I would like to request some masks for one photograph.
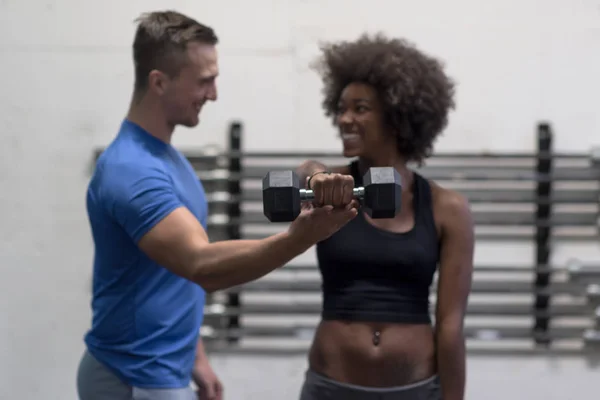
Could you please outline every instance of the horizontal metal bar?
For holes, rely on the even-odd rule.
[[[490,356],[530,357],[535,356],[554,357],[577,356],[597,360],[600,350],[597,339],[596,341],[591,334],[590,339],[578,338],[560,340],[552,340],[549,344],[540,345],[536,344],[533,338],[488,340],[476,338],[466,338],[466,352],[473,357],[479,355]],[[306,356],[311,346],[311,339],[286,340],[282,343],[267,338],[253,342],[244,340],[236,343],[207,339],[205,345],[207,352],[236,355],[265,356],[280,356],[284,357],[295,356]]]
[[[344,159],[343,155],[339,152],[308,151],[292,152],[275,151],[271,152],[261,151],[253,151],[233,152],[222,152],[218,155],[229,158],[310,158],[337,158]],[[442,152],[437,152],[431,156],[431,159],[442,158],[482,158],[486,159],[493,158],[537,159],[538,153],[534,152],[529,152],[517,153],[513,152],[507,153],[474,153],[468,153],[464,152],[460,153]],[[542,157],[559,157],[563,154],[568,157],[583,158],[588,158],[589,155],[582,153],[552,153],[547,152],[538,154]],[[202,153],[184,152],[184,155],[189,158],[203,157]]]
[[[474,159],[491,160],[507,159],[508,160],[522,160],[553,159],[576,160],[586,160],[590,159],[590,153],[582,152],[495,152],[444,152],[440,151],[432,155],[428,160],[449,159],[465,159],[470,160]],[[348,160],[339,152],[306,151],[292,152],[275,151],[271,152],[260,151],[224,152],[204,154],[200,152],[183,151],[183,155],[192,161],[216,157],[234,159],[242,158],[253,159],[257,158],[276,159],[280,158],[285,159],[293,158],[308,159],[335,158],[346,161]]]
[[[570,280],[582,286],[589,279],[597,280],[600,285],[600,266],[584,264],[577,260],[573,259],[562,265],[541,265],[537,266],[529,265],[484,265],[474,264],[474,270],[475,274],[484,274],[488,273],[495,274],[502,273],[514,275],[517,274],[529,275],[538,274],[550,274],[567,273]],[[318,273],[318,266],[315,264],[289,264],[275,272],[271,273],[268,277],[279,276],[284,276],[293,277],[295,272],[313,272]]]
[[[474,269],[475,273],[503,273],[531,275],[538,273],[545,273],[549,274],[564,273],[570,271],[569,267],[567,265],[563,266],[543,265],[535,267],[531,265],[474,265]],[[318,268],[316,264],[287,264],[284,269],[279,269],[277,273],[288,272],[292,273],[299,272],[318,272]]]
[[[215,160],[246,159],[300,159],[303,161],[306,159],[321,159],[326,158],[338,159],[342,162],[349,162],[340,152],[306,151],[291,152],[279,151],[229,151],[217,150],[210,148],[197,151],[185,150],[181,152],[188,160],[191,164],[198,163],[214,162]],[[427,161],[432,162],[445,159],[450,160],[479,160],[496,161],[500,160],[513,161],[521,161],[525,160],[533,162],[537,160],[548,160],[585,161],[590,160],[594,152],[592,148],[590,152],[472,152],[457,152],[439,151],[432,155]],[[106,147],[100,147],[93,150],[93,159],[96,160]]]
[[[519,226],[596,226],[598,213],[593,211],[579,212],[554,212],[549,220],[536,221],[535,211],[499,211],[495,212],[489,211],[481,211],[473,210],[473,216],[475,224],[482,225]],[[261,211],[245,211],[240,221],[233,220],[233,223],[252,224],[272,224]]]
[[[533,286],[533,274],[551,274],[565,273],[568,281],[554,281],[550,283],[551,287],[571,293],[583,295],[588,292],[595,293],[600,293],[600,285],[589,285],[593,283],[600,284],[600,266],[587,264],[575,259],[570,259],[563,265],[478,265],[474,265],[474,290],[484,287],[488,290],[501,291],[507,291],[516,290],[529,293]],[[299,291],[312,290],[320,290],[321,286],[317,264],[289,264],[284,267],[259,280],[254,281],[228,290],[241,290],[254,291],[262,288],[266,290],[277,289],[285,290],[289,287]],[[485,274],[499,274],[514,274],[531,275],[531,280],[523,281],[489,279]],[[297,280],[297,272],[315,272],[314,279]],[[438,284],[435,279],[433,285]]]
[[[472,213],[476,225],[524,227],[529,226],[572,227],[576,226],[591,227],[597,227],[597,222],[598,212],[594,211],[583,211],[577,212],[559,211],[555,211],[550,219],[536,221],[536,217],[534,211],[483,211],[473,210]],[[225,214],[210,214],[208,224],[213,225],[224,226],[246,224],[276,224],[269,221],[261,211],[248,210],[244,212],[241,218],[231,218]]]
[[[569,279],[580,284],[585,283],[600,283],[600,266],[594,265],[584,265],[583,263],[575,262],[571,262],[568,267]]]
[[[504,167],[500,168],[468,167],[424,167],[416,170],[427,178],[435,180],[474,181],[513,181],[517,182],[526,181],[539,182],[562,181],[598,181],[600,177],[600,170],[588,167],[569,167],[557,168],[550,174],[539,174],[531,168],[516,168]],[[289,169],[275,166],[269,167],[245,167],[240,174],[231,174],[224,170],[199,171],[197,175],[202,182],[215,180],[222,181],[227,181],[245,179],[263,179],[268,172]]]
[[[471,292],[476,293],[508,293],[531,294],[545,295],[562,294],[574,294],[584,296],[586,295],[586,290],[584,286],[571,282],[553,282],[546,288],[536,288],[533,282],[523,281],[516,281],[484,280],[473,280]],[[322,282],[318,279],[310,280],[277,280],[270,278],[266,278],[251,282],[228,289],[223,292],[295,292],[297,293],[310,292],[316,293],[321,291]],[[435,282],[430,290],[436,290]]]
[[[551,328],[548,332],[538,333],[533,331],[531,327],[507,326],[496,326],[487,328],[471,327],[465,326],[463,331],[466,338],[494,341],[505,339],[518,339],[533,338],[554,340],[567,339],[581,339],[596,340],[594,334],[590,333],[591,328],[577,327],[557,327]],[[246,339],[279,338],[283,339],[306,338],[313,337],[316,325],[312,324],[305,324],[296,326],[246,326],[242,328],[226,329],[220,329],[210,328],[201,333],[203,338],[210,340],[237,339]]]
[[[533,339],[527,342],[531,342],[531,347],[527,347],[515,345],[510,341],[504,346],[489,345],[489,342],[483,342],[476,340],[467,340],[466,345],[466,351],[469,356],[502,357],[525,357],[529,358],[535,356],[558,357],[579,357],[597,359],[598,350],[594,348],[588,348],[583,344],[579,347],[568,347],[546,346],[534,347]],[[205,345],[206,351],[213,354],[240,356],[282,357],[305,356],[310,349],[310,343],[305,343],[297,345],[274,346],[266,344],[256,345],[252,345],[217,342],[208,341]]]
[[[187,158],[190,163],[194,164],[198,163],[223,162],[230,160],[250,160],[261,159],[276,160],[280,159],[284,160],[297,159],[301,162],[307,159],[328,159],[339,160],[339,162],[349,162],[340,152],[305,151],[295,152],[287,152],[279,151],[275,152],[253,151],[214,151],[214,149],[203,149],[199,151],[193,151],[185,150],[181,153]],[[463,161],[489,161],[493,162],[502,161],[525,161],[534,162],[538,160],[575,161],[586,161],[590,160],[590,153],[584,152],[543,152],[539,153],[533,152],[524,152],[520,153],[512,152],[475,152],[471,153],[457,152],[437,152],[428,159],[428,162],[436,162],[440,160]],[[96,160],[106,148],[98,148],[93,151],[93,160]]]
[[[499,230],[491,226],[475,226],[475,239],[478,241],[494,241],[499,242],[530,241],[536,239],[536,234],[530,230],[524,231],[513,229],[506,231]],[[555,231],[550,233],[550,241],[554,240],[564,242],[586,242],[597,243],[600,237],[597,228],[593,227],[584,227],[592,229],[582,229],[578,226],[570,226],[568,231]],[[262,229],[258,229],[259,233],[250,225],[244,225],[242,228],[242,239],[257,240],[263,239],[268,236],[282,231],[282,229],[273,230],[273,232],[265,233]],[[278,228],[285,227],[285,224],[277,224]],[[490,228],[490,230],[483,230],[480,228]]]
[[[227,228],[233,225],[239,226],[241,231],[242,239],[252,239],[250,240],[262,239],[274,234],[285,231],[289,225],[284,223],[240,224],[231,223],[221,216],[209,216],[208,226],[209,236],[213,240],[215,233],[222,240],[228,239],[227,234]],[[534,230],[536,226],[530,225],[501,225],[475,224],[475,237],[478,242],[483,241],[511,242],[520,241],[533,241],[536,237]],[[600,238],[600,228],[594,225],[569,225],[553,226],[549,235],[551,241],[570,242],[597,242]]]
[[[538,199],[534,188],[518,189],[504,189],[493,188],[480,190],[466,189],[457,190],[471,202],[480,203],[494,203],[521,204],[525,203],[542,204],[597,204],[600,200],[600,191],[596,188],[576,190],[557,190],[555,189],[551,197],[543,197]],[[240,199],[229,199],[224,196],[220,196],[221,201],[229,202],[233,201],[252,202],[262,202],[262,190],[257,188],[253,190],[243,190],[243,197]],[[218,201],[215,197],[215,199],[211,201]]]
[[[584,341],[585,341],[587,345],[592,345],[596,346],[600,348],[600,330],[593,328],[589,328],[584,331],[583,335]]]
[[[513,190],[492,189],[488,190],[457,190],[463,195],[473,204],[480,203],[507,204],[534,205],[571,204],[597,206],[600,202],[600,193],[597,189],[581,190],[571,190],[555,191],[551,197],[542,197],[537,199],[533,189]],[[206,198],[210,208],[211,212],[218,211],[225,212],[228,205],[237,203],[241,203],[243,208],[245,202],[251,202],[262,203],[262,191],[258,190],[242,190],[243,195],[239,198],[222,191],[211,192],[206,189]]]
[[[546,318],[580,316],[593,316],[594,309],[586,305],[571,304],[561,304],[551,305],[547,311],[538,311],[534,309],[533,298],[531,304],[468,304],[467,309],[467,315],[472,316],[488,316],[492,317],[503,316],[528,316]],[[275,315],[279,314],[284,316],[310,314],[313,315],[319,315],[322,309],[321,302],[305,303],[259,302],[251,301],[253,302],[243,302],[242,306],[238,307],[229,307],[219,304],[214,304],[205,306],[205,315],[211,317],[243,316],[260,315]]]
[[[417,172],[428,178],[436,180],[446,179],[455,180],[499,180],[532,181],[541,182],[546,181],[567,180],[590,181],[596,181],[600,178],[597,170],[587,167],[571,167],[555,168],[551,174],[541,174],[531,169],[526,168],[504,167],[500,168],[496,167],[489,168],[483,167],[453,167],[444,166],[440,167],[424,167],[417,169]],[[244,172],[244,177],[263,177],[270,170],[263,168],[247,168]]]

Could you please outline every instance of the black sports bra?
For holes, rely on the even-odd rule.
[[[377,228],[366,220],[362,212],[353,220],[329,238],[317,244],[316,249],[319,268],[322,275],[323,306],[322,319],[360,320],[365,321],[399,323],[430,323],[429,297],[431,284],[438,265],[439,257],[439,241],[433,215],[431,190],[428,181],[418,174],[414,172],[414,199],[413,203],[415,219],[413,230],[403,233],[394,233]],[[357,160],[350,164],[351,173],[355,181],[355,186],[362,186],[362,178],[359,173]]]

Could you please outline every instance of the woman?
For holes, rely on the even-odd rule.
[[[434,141],[447,125],[449,109],[454,108],[454,84],[445,74],[440,62],[424,54],[404,40],[364,35],[356,41],[331,44],[323,48],[323,55],[318,65],[324,84],[324,108],[326,115],[332,117],[342,139],[344,156],[356,159],[345,166],[327,166],[315,161],[306,161],[298,169],[300,176],[315,193],[315,203],[343,206],[350,202],[353,186],[362,186],[362,177],[370,166],[394,166],[401,176],[403,185],[401,209],[394,219],[373,219],[362,213],[337,233],[317,245],[317,256],[323,280],[323,312],[309,355],[309,366],[301,393],[300,400],[343,399],[430,399],[463,400],[465,391],[465,340],[463,334],[463,322],[472,278],[474,238],[473,222],[467,200],[460,194],[442,187],[409,169],[408,163],[421,164],[431,153]],[[434,324],[429,313],[430,286],[439,267]],[[343,190],[332,191],[333,182],[340,179],[348,182]]]

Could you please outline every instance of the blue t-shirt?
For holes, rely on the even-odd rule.
[[[84,339],[90,353],[130,385],[149,388],[175,388],[189,385],[203,313],[205,293],[200,286],[176,275],[149,259],[137,246],[139,239],[177,207],[187,207],[206,229],[207,205],[204,190],[188,160],[172,146],[157,139],[132,122],[124,120],[116,138],[99,157],[87,194],[87,210],[95,248],[93,270],[92,326]]]

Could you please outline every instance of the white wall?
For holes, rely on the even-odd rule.
[[[221,39],[220,101],[205,108],[200,127],[191,130],[179,129],[174,142],[183,149],[225,143],[227,123],[232,119],[243,119],[248,132],[244,142],[246,149],[340,149],[332,128],[320,111],[320,81],[308,67],[320,40],[354,38],[364,31],[380,30],[410,38],[426,50],[443,58],[458,83],[458,107],[438,150],[533,150],[535,125],[540,120],[549,120],[557,132],[556,150],[585,150],[600,142],[600,116],[596,94],[600,91],[600,5],[592,0],[397,1],[309,0],[200,1],[162,0],[99,1],[52,0],[44,2],[0,1],[0,122],[5,140],[0,150],[2,230],[0,297],[2,320],[0,327],[0,399],[75,399],[74,372],[83,347],[82,337],[88,325],[92,249],[83,200],[93,148],[109,143],[126,111],[133,82],[130,47],[134,29],[133,19],[143,11],[173,7],[215,27]],[[468,399],[572,399],[576,393],[598,393],[597,372],[580,359],[521,358],[517,359],[472,357],[469,361]],[[305,358],[214,357],[215,367],[227,385],[227,399],[279,399],[299,389]],[[569,246],[556,253],[556,260],[563,260],[576,251],[585,260],[600,257],[596,248]],[[526,244],[509,253],[521,263],[531,262],[531,250]],[[480,245],[477,252],[478,262],[491,261],[493,257]]]

